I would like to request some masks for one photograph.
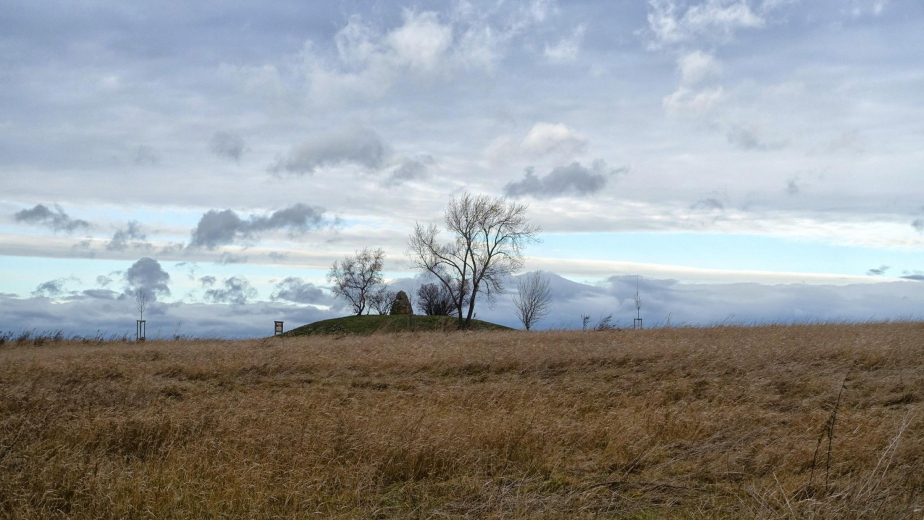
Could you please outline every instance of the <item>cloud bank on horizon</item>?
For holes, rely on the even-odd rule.
[[[321,314],[339,312],[323,288],[331,260],[363,247],[384,247],[393,279],[411,279],[402,255],[413,222],[438,221],[448,199],[463,190],[506,196],[530,204],[530,217],[546,231],[548,243],[528,250],[527,269],[540,268],[597,286],[614,276],[639,274],[686,288],[748,280],[756,284],[805,281],[821,294],[834,279],[846,296],[860,283],[892,292],[900,305],[882,317],[920,314],[920,303],[902,299],[921,279],[924,259],[924,59],[918,46],[924,4],[884,0],[665,0],[571,3],[551,0],[455,1],[384,5],[368,2],[322,5],[294,1],[225,5],[219,17],[210,6],[117,4],[113,1],[57,6],[15,0],[0,22],[0,108],[0,272],[0,293],[36,316],[56,316],[54,309],[115,306],[126,290],[147,284],[156,289],[159,306],[201,306],[201,313],[254,305],[272,309],[297,305]],[[714,320],[736,295],[717,288],[695,324]],[[793,304],[811,293],[765,289]],[[866,310],[841,305],[844,316],[878,315],[871,301]],[[182,274],[180,264],[199,266],[194,279]],[[768,306],[766,320],[787,315]],[[110,283],[81,284],[102,277]]]

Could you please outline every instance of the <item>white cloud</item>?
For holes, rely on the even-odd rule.
[[[699,90],[689,88],[681,85],[675,92],[663,98],[662,105],[670,116],[686,115],[701,116],[707,114],[717,106],[724,99],[724,91],[721,86],[715,87],[710,87]]]
[[[485,152],[486,157],[495,164],[502,164],[516,159],[529,160],[540,158],[549,155],[554,155],[560,158],[568,159],[586,152],[589,143],[588,139],[574,129],[562,123],[556,123],[538,122],[533,126],[519,144],[509,135],[498,136],[488,147]]]
[[[699,38],[729,40],[738,29],[763,27],[766,22],[762,16],[754,12],[746,0],[709,0],[687,7],[673,0],[649,0],[649,8],[648,21],[650,30],[656,39],[651,44],[656,47],[687,42]]]
[[[427,74],[433,73],[442,66],[453,39],[453,30],[451,26],[440,23],[437,14],[432,12],[416,13],[409,11],[404,12],[404,25],[388,34],[386,40],[398,64],[416,72]]]
[[[375,99],[383,96],[399,83],[408,82],[415,84],[454,79],[462,72],[476,70],[490,72],[504,56],[514,40],[532,26],[545,20],[551,4],[543,0],[527,4],[513,19],[494,19],[491,12],[481,13],[469,4],[460,5],[447,17],[433,11],[403,10],[402,24],[385,31],[379,31],[355,14],[334,38],[338,58],[332,62],[309,41],[300,54],[300,69],[309,85],[309,100],[319,104],[353,96],[365,99]],[[571,38],[562,41],[562,47],[550,50],[555,56],[564,59],[576,53],[584,28],[580,27]],[[277,86],[268,70],[259,69],[253,82],[264,83],[273,88]]]
[[[558,153],[569,156],[581,153],[587,149],[588,140],[572,128],[560,123],[555,124],[540,122],[534,125],[524,139],[521,146],[524,151],[540,156],[551,153]]]
[[[586,26],[582,24],[577,27],[572,35],[562,39],[556,44],[551,46],[546,44],[544,51],[544,55],[549,61],[557,63],[573,61],[577,58],[584,35],[586,30]]]
[[[692,86],[718,77],[722,70],[721,64],[717,61],[713,55],[697,50],[686,54],[680,57],[678,61],[678,68],[681,74],[681,83],[685,85]]]

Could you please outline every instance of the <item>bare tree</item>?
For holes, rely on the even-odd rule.
[[[147,293],[142,289],[137,289],[135,293],[135,299],[136,307],[140,314],[140,320],[143,320],[143,314],[147,307],[149,301],[149,297]]]
[[[527,205],[510,202],[503,198],[482,195],[474,196],[466,193],[449,201],[444,217],[446,228],[454,237],[451,243],[438,243],[439,228],[433,224],[426,226],[417,223],[408,243],[408,254],[415,266],[433,275],[450,294],[458,316],[459,329],[467,329],[472,320],[477,299],[481,293],[490,300],[494,293],[502,291],[504,278],[519,270],[523,264],[522,251],[526,244],[537,240],[538,227],[529,224],[526,215]]]
[[[549,278],[539,271],[523,275],[517,282],[517,294],[513,299],[513,304],[517,310],[518,316],[527,331],[531,330],[532,326],[548,315],[552,300],[552,295]]]
[[[388,286],[382,285],[368,296],[368,300],[369,306],[373,309],[380,315],[388,315],[396,296],[395,292],[388,289]]]
[[[361,315],[366,310],[369,303],[369,299],[375,290],[375,287],[383,282],[382,273],[385,255],[384,251],[380,248],[373,250],[366,248],[354,255],[348,256],[341,261],[335,261],[328,275],[328,279],[333,285],[333,292],[335,296],[342,297],[348,301],[356,315]]]
[[[432,283],[420,285],[417,294],[417,306],[420,311],[427,315],[446,316],[454,316],[457,314],[450,291],[443,286]]]

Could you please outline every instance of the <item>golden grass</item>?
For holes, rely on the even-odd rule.
[[[427,333],[354,337],[313,337],[236,341],[186,341],[88,344],[64,341],[35,346],[10,342],[0,347],[0,516],[16,518],[248,517],[419,518],[767,517],[920,518],[924,515],[924,323],[694,328],[640,331]]]

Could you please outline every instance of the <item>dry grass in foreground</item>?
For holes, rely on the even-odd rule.
[[[735,327],[593,332],[497,332],[289,338],[233,342],[197,341],[86,344],[64,341],[36,346],[7,343],[0,348],[0,516],[16,518],[395,517],[632,517],[921,517],[924,513],[924,323]]]

